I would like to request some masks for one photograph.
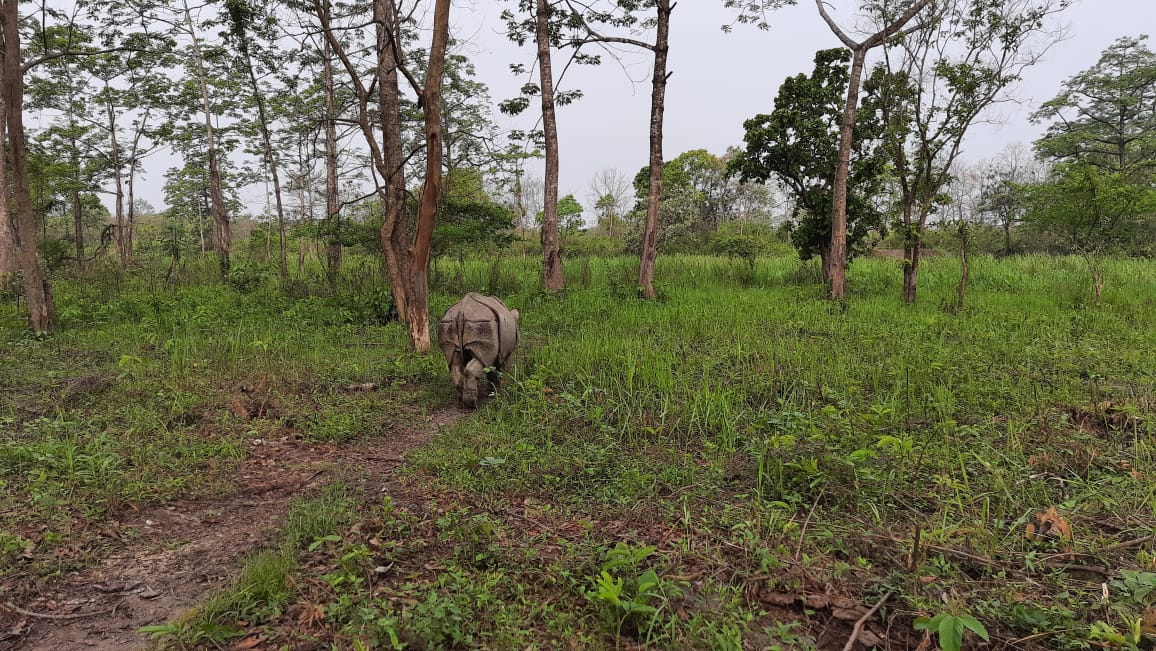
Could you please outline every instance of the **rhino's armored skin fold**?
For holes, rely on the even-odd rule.
[[[496,370],[489,378],[495,386],[499,380],[498,372],[504,370],[518,344],[518,310],[510,310],[498,298],[470,293],[448,310],[437,326],[439,346],[447,360],[460,405],[467,408],[475,408],[477,403],[478,385],[488,367]]]

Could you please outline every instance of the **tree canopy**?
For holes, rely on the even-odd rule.
[[[782,181],[796,201],[793,218],[792,240],[802,259],[822,256],[825,268],[830,245],[834,173],[838,157],[839,130],[849,79],[850,52],[842,48],[819,51],[814,58],[815,66],[810,76],[802,74],[789,78],[781,85],[770,114],[760,114],[744,123],[746,148],[730,162],[730,171],[745,180],[765,181],[773,177]],[[869,97],[859,110],[854,137],[848,191],[848,238],[850,252],[860,251],[870,232],[884,229],[883,214],[875,200],[883,185],[884,159],[879,148],[883,124],[876,102]]]

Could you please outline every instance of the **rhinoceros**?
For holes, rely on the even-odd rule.
[[[519,317],[519,310],[509,310],[500,299],[469,292],[464,298],[449,309],[437,326],[439,345],[447,360],[460,405],[471,409],[476,407],[479,383],[487,369],[494,369],[489,378],[496,387],[500,379],[497,373],[505,368],[518,344],[519,334],[517,321]]]

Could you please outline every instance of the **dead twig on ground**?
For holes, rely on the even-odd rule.
[[[0,606],[12,612],[29,617],[50,620],[71,620],[104,615],[113,613],[120,604],[120,602],[110,608],[98,611],[60,615],[47,613],[40,613],[23,609],[17,606],[10,601],[0,604]]]
[[[871,609],[870,609],[855,623],[850,636],[843,648],[843,651],[852,651],[852,650],[860,635],[866,622],[870,620],[886,601],[893,595],[894,591],[887,591]]]

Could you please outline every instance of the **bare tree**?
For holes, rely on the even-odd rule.
[[[1045,178],[1047,174],[1047,164],[1035,158],[1023,142],[1015,142],[1009,144],[993,158],[985,162],[983,169],[983,182],[980,211],[987,220],[1002,229],[1004,237],[1003,255],[1009,255],[1012,251],[1012,227],[1021,220],[1024,210],[1016,191],[1016,186]]]
[[[841,123],[839,150],[833,188],[833,200],[830,257],[830,268],[825,270],[824,277],[830,281],[832,299],[844,300],[846,292],[847,238],[847,185],[849,176],[855,116],[867,53],[901,33],[905,26],[930,4],[933,0],[921,0],[913,3],[896,17],[889,20],[886,16],[889,3],[885,0],[874,8],[875,13],[882,16],[879,22],[885,26],[862,41],[855,41],[837,24],[827,11],[823,0],[815,0],[818,11],[831,30],[853,54],[845,108]],[[927,23],[920,22],[906,31],[913,32],[923,28]]]
[[[594,206],[599,215],[600,220],[605,221],[605,226],[610,237],[614,237],[616,223],[621,217],[626,205],[633,193],[633,187],[630,179],[616,168],[604,168],[595,173],[590,181],[587,196],[590,204]]]

